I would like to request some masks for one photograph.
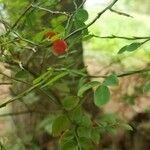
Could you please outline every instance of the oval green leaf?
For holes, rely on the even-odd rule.
[[[116,75],[117,74],[112,74],[108,76],[107,76],[104,81],[103,84],[105,84],[107,86],[115,86],[119,84],[119,81]]]
[[[140,43],[136,42],[134,43],[133,43],[129,45],[127,45],[123,47],[119,50],[118,54],[121,54],[125,52],[126,51],[130,52],[134,51],[140,47],[143,43]]]
[[[70,125],[70,123],[68,119],[65,115],[60,115],[62,116],[57,117],[54,121],[52,125],[52,132],[54,136],[58,136],[59,135],[64,131],[68,129]]]
[[[89,16],[87,11],[84,9],[79,9],[76,13],[75,15],[75,19],[83,22],[87,21]]]
[[[100,85],[96,90],[94,94],[94,102],[97,107],[98,105],[98,107],[103,105],[107,103],[110,99],[110,92],[108,87],[104,85]]]

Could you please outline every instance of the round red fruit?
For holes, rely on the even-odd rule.
[[[51,31],[47,32],[44,34],[45,39],[46,38],[50,38],[49,39],[56,35],[56,33]]]
[[[68,47],[67,43],[66,42],[66,41],[59,39],[60,40],[56,40],[53,44],[52,46],[53,52],[55,55],[61,55],[65,53]]]

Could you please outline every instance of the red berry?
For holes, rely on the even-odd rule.
[[[58,39],[60,40],[56,40],[53,44],[52,46],[53,52],[55,55],[61,55],[65,53],[68,47],[67,43],[65,42],[67,41],[62,40]]]
[[[56,33],[51,31],[47,32],[44,34],[45,39],[46,38],[50,38],[49,39],[53,37],[55,34],[56,36]]]

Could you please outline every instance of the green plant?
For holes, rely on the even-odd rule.
[[[1,45],[1,61],[8,64],[12,67],[13,77],[8,76],[1,72],[2,75],[16,82],[19,82],[26,85],[25,89],[20,89],[19,94],[18,94],[9,100],[1,104],[0,108],[7,106],[9,104],[18,100],[24,103],[30,97],[25,97],[34,91],[38,96],[37,100],[27,104],[35,106],[37,101],[39,105],[44,103],[46,104],[45,99],[52,103],[52,111],[45,106],[46,112],[42,112],[41,110],[31,112],[47,114],[51,112],[51,115],[44,115],[44,119],[37,125],[36,132],[42,129],[52,136],[57,137],[57,143],[59,143],[58,147],[62,150],[86,150],[91,149],[94,145],[99,144],[101,135],[102,135],[108,132],[113,132],[118,128],[122,127],[129,130],[133,129],[115,116],[110,114],[93,116],[92,113],[88,112],[85,107],[88,95],[95,87],[94,98],[93,100],[95,109],[99,109],[104,105],[109,102],[111,96],[110,89],[111,86],[117,86],[119,82],[118,78],[138,73],[149,72],[148,68],[121,74],[113,73],[100,76],[89,76],[87,73],[82,61],[82,50],[75,45],[80,44],[82,40],[88,37],[92,38],[88,30],[105,12],[113,7],[118,0],[115,0],[101,11],[97,15],[91,22],[87,23],[88,17],[88,12],[82,8],[85,2],[84,0],[80,5],[76,5],[76,1],[71,5],[75,5],[75,11],[70,12],[58,11],[48,9],[49,5],[56,8],[60,6],[58,1],[51,1],[53,2],[44,1],[43,3],[37,2],[30,3],[23,13],[20,14],[13,25],[12,25],[4,19],[2,20],[6,30],[0,37]],[[133,43],[121,49],[118,53],[122,53],[126,51],[133,51],[150,40],[150,37],[143,37],[144,42],[140,43]],[[51,27],[45,27],[42,22],[42,17],[47,17],[47,13],[58,15],[51,20]],[[89,80],[93,77],[94,78],[99,77],[103,78],[103,82],[91,81]],[[22,144],[33,147],[32,138]],[[107,38],[123,38],[128,39],[125,37],[117,37],[113,36]],[[36,10],[40,10],[43,12],[38,14]],[[42,93],[44,97],[38,95],[37,93]],[[131,40],[139,40],[136,37]],[[34,26],[37,24],[41,26]],[[42,57],[36,57],[37,55]]]

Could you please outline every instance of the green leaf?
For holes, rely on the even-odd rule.
[[[94,94],[94,102],[96,106],[101,106],[107,103],[110,99],[110,92],[107,86],[103,85],[100,85],[96,90]]]
[[[106,113],[102,115],[98,118],[98,122],[103,125],[108,125],[106,124],[111,125],[118,123],[119,120],[116,114],[108,113]]]
[[[44,129],[46,133],[49,133],[47,134],[52,135],[52,124],[54,120],[56,117],[57,116],[51,114],[47,116],[41,121],[41,122],[37,124],[37,129],[39,130],[40,129]]]
[[[128,45],[127,45],[123,47],[118,51],[118,54],[120,54],[124,53],[127,49]]]
[[[28,72],[24,70],[22,70],[18,72],[15,74],[16,79],[17,78],[27,78],[28,76]]]
[[[72,130],[68,130],[62,135],[61,140],[62,143],[68,141],[75,139],[74,138],[74,131]]]
[[[61,24],[67,20],[67,17],[63,15],[61,16],[56,17],[51,20],[51,25],[54,29],[55,28],[58,26],[63,25]]]
[[[74,108],[78,105],[79,100],[78,97],[74,96],[69,96],[65,98],[62,103],[64,107],[66,110],[70,110]]]
[[[42,41],[45,33],[50,30],[47,30],[49,29],[45,30],[41,32],[35,33],[37,34],[33,37],[33,41],[38,43]]]
[[[146,93],[150,91],[150,82],[146,84],[145,84],[143,88],[143,92]]]
[[[92,122],[91,121],[91,117],[87,114],[83,114],[81,118],[78,123],[82,126],[89,127],[91,126]]]
[[[119,81],[116,75],[117,74],[112,74],[108,76],[107,76],[104,81],[103,84],[107,86],[115,86],[119,84]]]
[[[92,128],[91,135],[91,139],[95,144],[99,144],[100,138],[100,133],[98,128]]]
[[[78,148],[77,144],[75,140],[67,140],[69,141],[62,142],[59,149],[62,150],[78,150]]]
[[[86,27],[86,24],[83,22],[79,20],[76,20],[74,21],[75,29],[77,29],[81,28]],[[88,33],[88,29],[84,29],[80,34],[80,31],[78,36],[82,34],[81,33],[85,35],[88,35],[89,31]]]
[[[90,89],[94,87],[99,85],[100,83],[97,81],[94,81],[90,82],[86,84],[83,85],[79,90],[77,95],[80,97],[82,97],[85,92]]]
[[[118,54],[121,54],[125,52],[126,51],[130,52],[134,51],[142,45],[142,43],[138,43],[136,42],[134,43],[133,43],[129,45],[127,45],[123,47],[119,50]]]
[[[59,26],[55,27],[53,31],[60,33],[64,33],[65,32],[65,28],[61,25],[57,25]]]
[[[83,22],[87,21],[89,16],[87,11],[84,9],[80,9],[76,12],[75,17],[75,19],[80,21]]]
[[[83,77],[82,76],[79,80],[78,87],[78,92],[80,88],[85,84],[86,84],[87,80],[87,78]]]
[[[62,116],[57,117],[54,121],[52,125],[52,132],[54,136],[56,136],[60,135],[63,131],[67,130],[70,126],[70,123],[68,119],[65,115],[60,115]]]
[[[90,127],[92,123],[91,120],[90,116],[88,114],[84,113],[82,109],[79,107],[77,107],[77,108],[69,112],[70,119],[71,117],[73,121],[77,123],[75,124],[81,125],[79,126]]]
[[[91,136],[91,129],[86,127],[80,126],[82,127],[78,127],[77,132],[79,137],[83,137],[90,138]]]
[[[79,137],[79,141],[80,145],[81,146],[83,150],[91,150],[92,144],[90,139],[83,137]]]
[[[58,15],[57,20],[60,24],[61,23],[65,22],[68,18],[67,16],[63,15],[59,16]]]

